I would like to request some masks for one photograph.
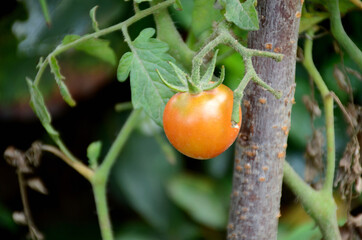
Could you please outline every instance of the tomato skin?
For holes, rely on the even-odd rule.
[[[213,90],[200,92],[199,94],[181,93],[177,93],[170,99],[166,105],[163,116],[163,123],[165,132],[168,139],[176,149],[185,155],[197,159],[209,159],[215,157],[225,151],[235,140],[241,127],[241,109],[239,106],[239,112],[240,120],[238,124],[238,128],[232,128],[231,119],[233,103],[233,92],[226,86],[222,84]]]

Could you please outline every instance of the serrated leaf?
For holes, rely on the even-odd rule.
[[[92,8],[89,13],[92,21],[92,24],[93,28],[96,32],[99,31],[99,27],[98,23],[96,19],[96,11],[98,7],[99,6],[96,6]]]
[[[97,167],[98,163],[97,162],[100,155],[102,146],[102,142],[100,141],[95,141],[97,142],[93,142],[88,146],[87,151],[87,156],[89,160],[89,164],[93,169]]]
[[[225,7],[226,12],[224,16],[225,16],[226,20],[235,24],[240,28],[246,30],[258,30],[259,28],[259,24],[258,15],[254,5],[255,1],[256,0],[247,0],[241,4],[239,0],[223,0]]]
[[[117,77],[118,81],[123,82],[128,78],[131,68],[131,67],[133,56],[132,52],[126,52],[122,57],[119,62],[119,64],[117,70]]]
[[[168,49],[168,45],[165,43],[157,39],[151,38],[155,33],[155,29],[149,28],[143,30],[136,39],[132,43],[133,58],[131,68],[131,76],[130,74],[132,97],[132,103],[135,108],[143,108],[146,113],[159,125],[162,126],[162,117],[164,108],[168,100],[174,93],[166,86],[162,82],[159,78],[156,69],[157,69],[168,82],[177,85],[178,81],[173,69],[167,61],[174,62],[174,59],[167,53]]]
[[[172,200],[189,214],[194,220],[211,227],[220,229],[224,229],[226,225],[228,213],[226,208],[223,204],[222,195],[220,195],[216,185],[209,179],[204,177],[193,175],[180,174],[172,179],[168,184],[167,189]]]
[[[72,107],[76,105],[76,103],[72,97],[66,85],[63,81],[65,79],[64,76],[61,75],[60,70],[59,64],[54,56],[51,56],[49,60],[49,64],[51,69],[51,71],[55,77],[56,82],[59,88],[61,95],[66,103]]]
[[[79,44],[75,46],[75,49],[85,52],[90,55],[98,58],[113,65],[117,64],[116,63],[116,56],[114,52],[109,46],[109,41],[101,39],[97,39],[93,38]],[[77,35],[68,35],[64,37],[62,44],[64,45],[72,42],[77,40],[81,37]]]
[[[49,124],[51,121],[51,117],[45,105],[45,103],[43,97],[41,93],[37,87],[33,82],[31,79],[27,78],[26,79],[28,85],[31,98],[30,101],[30,105],[39,119],[43,124]]]

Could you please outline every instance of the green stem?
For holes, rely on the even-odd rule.
[[[335,164],[335,142],[334,125],[333,98],[330,93],[322,77],[317,69],[314,64],[312,56],[312,48],[313,44],[312,39],[316,30],[317,29],[310,29],[307,33],[309,37],[305,40],[304,57],[303,64],[309,74],[313,79],[322,96],[324,105],[326,126],[327,148],[327,161],[326,174],[325,181],[322,189],[332,195],[333,189],[333,183]]]
[[[316,222],[320,229],[323,235],[324,239],[329,240],[341,240],[341,238],[338,226],[336,212],[337,207],[332,196],[324,191],[316,191],[303,181],[300,177],[289,164],[286,160],[284,163],[284,181],[287,185],[298,198],[306,211]]]
[[[192,66],[191,81],[197,85],[199,83],[200,79],[200,68],[203,62],[203,58],[211,51],[217,46],[225,41],[224,38],[224,36],[220,35],[219,35],[211,41],[206,44],[194,57],[192,60]]]
[[[200,80],[200,68],[203,62],[203,58],[207,55],[206,54],[220,44],[225,44],[230,46],[242,56],[244,61],[246,74],[235,91],[234,90],[234,95],[232,117],[232,124],[240,122],[239,113],[239,108],[241,100],[243,96],[243,92],[247,84],[252,80],[270,92],[279,99],[281,97],[281,93],[275,90],[259,78],[256,73],[252,64],[251,58],[254,56],[260,56],[269,57],[277,61],[281,61],[284,55],[270,52],[262,51],[253,49],[249,49],[241,45],[230,33],[227,27],[221,22],[216,32],[216,37],[212,36],[206,45],[197,53],[193,59],[192,64],[192,70],[191,81],[197,85]]]
[[[327,2],[327,6],[330,13],[330,23],[331,31],[334,37],[338,42],[346,51],[349,55],[352,60],[356,63],[361,70],[362,70],[362,53],[361,51],[356,45],[349,37],[345,31],[342,24],[341,19],[339,7],[339,1],[337,0],[328,0]]]
[[[238,86],[235,90],[234,92],[233,99],[233,103],[232,118],[233,123],[238,123],[240,122],[239,113],[239,107],[244,94],[243,93],[248,83],[250,82],[251,78],[250,74],[246,73]]]
[[[117,112],[121,112],[126,110],[130,110],[133,109],[133,105],[132,102],[121,102],[123,103],[119,103],[115,105],[115,111]]]
[[[91,180],[92,185],[94,194],[98,217],[102,238],[104,240],[113,240],[113,236],[110,218],[107,204],[106,193],[106,189],[107,181],[109,177],[111,168],[116,160],[118,156],[130,134],[137,124],[140,116],[141,110],[137,109],[133,110],[131,114],[122,128],[100,166],[95,172]]]
[[[94,172],[88,167],[79,160],[74,158],[75,159],[70,159],[68,155],[64,153],[64,150],[62,150],[62,151],[53,146],[49,145],[42,145],[41,147],[42,151],[46,151],[51,153],[60,158],[84,177],[88,180],[90,181],[93,176]]]
[[[337,208],[333,198],[333,182],[335,163],[334,126],[333,107],[333,99],[328,89],[313,62],[312,55],[312,39],[316,29],[309,29],[308,34],[309,38],[306,39],[305,43],[303,64],[310,75],[312,77],[322,96],[325,109],[327,136],[327,157],[326,176],[323,187],[321,191],[317,191],[313,189],[307,184],[300,177],[287,162],[284,162],[284,181],[298,198],[308,214],[316,221],[323,235],[326,240],[340,240],[341,238],[338,226],[336,212]]]
[[[95,201],[98,217],[99,224],[101,231],[102,240],[112,240],[114,239],[112,231],[111,221],[110,220],[108,207],[107,203],[106,192],[106,183],[105,181],[103,182],[92,182],[93,191],[94,195]]]
[[[141,110],[139,109],[134,109],[128,118],[126,122],[119,133],[105,157],[99,168],[97,170],[95,174],[95,178],[101,178],[105,180],[107,179],[111,168],[113,165],[118,155],[122,149],[124,145],[130,134],[138,123],[138,120],[140,116]]]
[[[101,36],[105,35],[118,30],[121,30],[124,26],[127,27],[141,19],[145,17],[154,13],[154,12],[167,7],[173,4],[176,0],[168,0],[158,4],[154,6],[138,12],[133,16],[122,22],[91,34],[87,34],[73,42],[64,45],[60,45],[52,52],[48,56],[41,65],[37,74],[34,81],[34,84],[37,85],[39,84],[41,77],[49,62],[51,56],[55,56],[74,47],[83,42],[93,38],[97,38]]]
[[[50,18],[48,9],[46,0],[39,0],[43,13],[45,20],[48,26],[48,28],[51,24],[51,20]]]
[[[183,40],[175,26],[172,19],[169,14],[168,9],[164,8],[155,12],[154,15],[157,31],[157,38],[165,42],[169,45],[169,52],[172,56],[176,58],[177,61],[183,63],[186,68],[190,70],[191,68],[191,61],[194,55],[194,53],[187,45]],[[151,7],[163,1],[159,0],[155,0],[151,2]]]

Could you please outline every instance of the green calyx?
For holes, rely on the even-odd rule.
[[[189,75],[182,70],[176,65],[170,61],[169,63],[173,69],[181,84],[177,85],[172,84],[165,80],[162,75],[158,69],[155,69],[161,80],[166,86],[175,91],[180,92],[188,92],[192,94],[197,94],[203,91],[211,90],[219,86],[223,81],[225,77],[225,70],[224,66],[222,66],[220,78],[215,82],[212,81],[215,68],[218,51],[217,49],[212,59],[210,64],[202,77],[198,79],[192,80]]]

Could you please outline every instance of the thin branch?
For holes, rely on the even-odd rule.
[[[333,188],[333,183],[335,167],[335,143],[334,122],[334,118],[333,99],[323,79],[314,64],[312,56],[313,37],[314,33],[318,29],[310,29],[307,33],[309,37],[305,39],[304,57],[303,64],[309,74],[313,79],[322,96],[324,105],[325,113],[326,128],[327,146],[327,161],[325,181],[324,180],[323,190],[329,192],[332,196]]]
[[[42,145],[41,148],[44,151],[50,152],[61,159],[74,169],[88,180],[90,181],[92,178],[94,174],[93,170],[88,167],[79,160],[74,161],[69,158],[61,151],[57,148],[53,146],[49,145]]]
[[[140,117],[141,109],[135,109],[128,118],[126,122],[123,126],[108,152],[104,160],[96,171],[91,181],[93,188],[97,211],[102,237],[103,240],[113,240],[113,237],[111,224],[108,209],[106,195],[106,187],[107,181],[109,177],[111,168],[118,156],[130,134],[135,127],[138,123],[138,118]]]
[[[362,53],[361,51],[356,45],[349,37],[345,31],[342,24],[341,19],[341,17],[339,7],[339,0],[328,0],[327,3],[328,9],[330,13],[330,25],[331,31],[334,37],[338,42],[346,51],[349,55],[352,60],[356,63],[358,67],[362,70]]]
[[[115,31],[120,30],[125,26],[127,27],[131,25],[141,19],[147,16],[152,14],[156,11],[167,7],[173,4],[176,0],[168,0],[158,4],[154,6],[138,12],[133,16],[122,22],[91,34],[88,34],[70,43],[64,45],[62,44],[57,47],[54,51],[50,53],[46,59],[41,64],[34,81],[34,84],[37,85],[39,84],[41,77],[49,62],[50,56],[55,56],[72,48],[83,42],[93,38],[97,38],[104,35],[111,33]]]
[[[33,240],[38,240],[43,239],[43,236],[42,235],[35,225],[31,215],[30,207],[29,206],[28,199],[26,191],[26,183],[24,179],[23,173],[18,169],[17,168],[17,173],[18,177],[20,192],[26,220],[26,222],[28,226],[30,235]]]

